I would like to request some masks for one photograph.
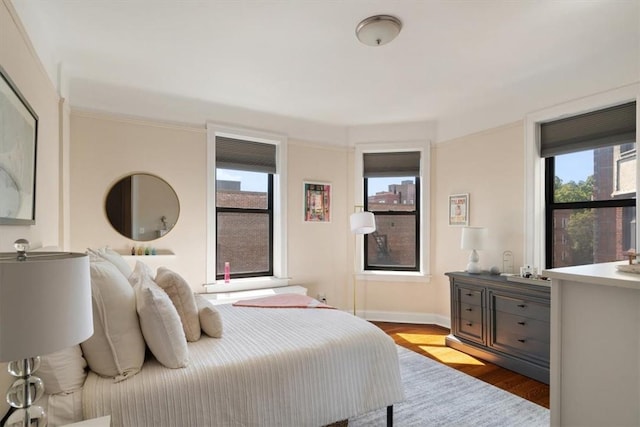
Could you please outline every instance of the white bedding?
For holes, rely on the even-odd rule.
[[[199,341],[189,344],[189,367],[182,369],[167,369],[153,359],[146,361],[140,373],[125,381],[117,383],[90,372],[83,389],[83,410],[85,419],[111,414],[112,427],[128,426],[321,426],[402,401],[404,397],[395,345],[392,339],[372,324],[338,310],[312,309],[234,307],[230,305],[217,306],[223,318],[224,334],[221,340],[202,336]]]

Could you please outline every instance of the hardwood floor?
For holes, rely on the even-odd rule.
[[[465,373],[549,409],[549,386],[540,382],[453,349],[445,345],[445,338],[449,333],[448,329],[435,325],[407,324],[380,322],[372,322],[393,338],[396,344],[452,367]]]

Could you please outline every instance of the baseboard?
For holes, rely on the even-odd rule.
[[[450,317],[437,314],[427,313],[394,312],[388,311],[359,311],[358,315],[366,320],[375,321],[380,321],[396,323],[434,324],[450,329]]]

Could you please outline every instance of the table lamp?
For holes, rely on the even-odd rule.
[[[350,226],[352,234],[361,235],[369,234],[376,231],[375,215],[372,212],[364,211],[355,212],[350,215]],[[356,315],[356,281],[355,272],[354,270],[353,289],[353,314]],[[357,265],[356,267],[355,266],[357,272]]]
[[[488,233],[487,229],[483,227],[462,227],[461,248],[472,251],[469,257],[469,262],[466,269],[467,273],[478,274],[482,271],[479,262],[479,256],[476,250],[482,250],[484,246]]]
[[[0,253],[0,362],[8,362],[8,372],[17,378],[7,392],[7,402],[15,409],[6,422],[5,426],[46,426],[47,419],[43,408],[34,404],[44,393],[44,385],[41,379],[32,375],[40,365],[40,355],[46,355],[81,343],[93,334],[93,327],[89,260],[87,254],[62,252],[40,252],[27,254],[28,242],[20,238],[15,245],[18,253]]]

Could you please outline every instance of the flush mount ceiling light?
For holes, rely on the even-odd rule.
[[[389,15],[376,15],[367,18],[360,22],[356,28],[356,34],[358,39],[364,44],[371,46],[380,46],[391,42],[399,33],[402,27],[402,22],[396,17]]]

